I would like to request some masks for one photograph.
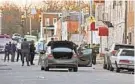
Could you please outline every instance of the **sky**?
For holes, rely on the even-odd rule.
[[[28,4],[32,4],[30,3],[35,4],[42,2],[44,0],[0,0],[0,4],[2,4],[4,2],[12,2],[18,5],[22,6],[26,4],[27,3]]]

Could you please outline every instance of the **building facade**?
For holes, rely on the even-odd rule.
[[[128,44],[132,44],[133,46],[134,42],[134,37],[135,39],[134,34],[134,26],[135,28],[134,20],[134,16],[135,18],[134,13],[135,13],[134,10],[135,10],[134,7],[134,3],[133,2],[135,1],[130,0],[128,1],[127,2],[127,32],[128,40]]]
[[[49,12],[44,12],[43,15],[43,24],[44,34],[44,38],[48,41],[52,40],[50,39],[54,37],[55,27],[56,26],[54,26],[57,21],[58,21],[61,16],[61,13]]]

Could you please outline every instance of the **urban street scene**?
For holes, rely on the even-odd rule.
[[[0,84],[134,84],[134,68],[135,60],[134,47],[135,33],[134,35],[135,27],[135,0],[0,0]]]

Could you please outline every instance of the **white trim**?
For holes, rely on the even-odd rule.
[[[43,14],[61,14],[63,13],[59,13],[49,12],[43,12]]]
[[[53,26],[57,21],[57,18],[53,18]],[[55,19],[56,21],[55,23],[54,21]]]

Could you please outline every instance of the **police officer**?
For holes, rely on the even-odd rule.
[[[11,58],[11,62],[14,62],[15,57],[16,47],[15,43],[13,42],[11,45],[11,56],[12,54]]]
[[[8,58],[8,63],[9,61],[9,47],[8,43],[6,43],[5,48],[5,54],[4,61],[5,63],[7,56]]]
[[[32,41],[30,45],[30,54],[31,58],[30,56],[31,60],[30,58],[31,65],[34,65],[33,60],[34,62],[35,52],[35,48],[36,50],[34,43],[34,41]]]

